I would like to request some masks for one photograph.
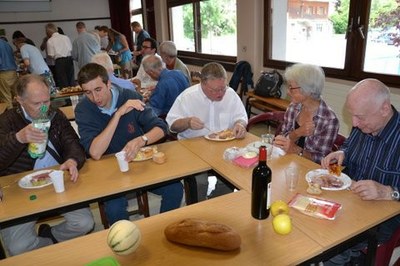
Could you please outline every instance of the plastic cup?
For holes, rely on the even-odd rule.
[[[285,176],[287,188],[290,190],[288,191],[293,191],[296,189],[298,181],[298,177],[299,177],[297,168],[295,167],[289,167],[285,169]]]
[[[127,172],[129,170],[129,166],[128,161],[125,160],[125,151],[121,151],[115,154],[115,155],[117,159],[119,167],[121,172]]]
[[[64,171],[58,170],[54,170],[56,171],[52,171],[49,175],[51,179],[56,193],[61,193],[65,191],[64,180]]]

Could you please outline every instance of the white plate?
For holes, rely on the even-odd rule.
[[[350,177],[343,173],[341,173],[341,175],[337,177],[343,181],[343,185],[340,187],[321,187],[321,189],[335,191],[342,190],[346,189],[350,187],[352,182],[350,178]],[[327,169],[316,169],[308,172],[305,177],[307,182],[312,182],[313,178],[318,176],[326,174],[331,175]]]
[[[255,141],[257,142],[253,142],[247,145],[246,148],[249,151],[253,151],[257,153],[257,155],[259,151],[259,147],[263,145],[269,145],[271,144],[266,144],[260,141]],[[286,154],[285,151],[278,147],[274,146],[273,145],[272,156],[273,158],[277,158]]]
[[[211,133],[209,134],[204,136],[207,140],[216,141],[222,142],[225,141],[230,141],[235,139],[235,137],[228,138],[222,139],[221,140],[218,136],[214,138],[213,137],[209,137],[213,134],[214,134],[216,133]]]
[[[23,177],[19,180],[18,184],[21,188],[28,189],[36,189],[48,186],[52,184],[52,182],[49,178],[48,182],[42,185],[36,186],[32,185],[31,180],[31,178],[37,175],[51,172],[53,170],[40,170],[27,175]]]

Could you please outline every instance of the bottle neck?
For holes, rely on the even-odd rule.
[[[261,146],[259,149],[259,162],[262,162],[266,163],[267,159],[267,155],[266,148],[265,146]]]

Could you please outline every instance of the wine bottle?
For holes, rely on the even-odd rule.
[[[252,216],[257,219],[266,219],[269,215],[270,210],[271,192],[271,187],[272,173],[271,169],[267,166],[267,154],[265,145],[259,148],[259,162],[257,166],[253,169],[252,178],[252,189],[251,210]]]

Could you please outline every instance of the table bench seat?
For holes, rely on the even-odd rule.
[[[247,93],[246,106],[246,111],[249,117],[253,114],[252,109],[253,107],[264,112],[273,111],[286,111],[287,107],[289,106],[290,102],[289,100],[279,98],[263,97],[256,95],[255,95],[254,91],[250,91]]]

